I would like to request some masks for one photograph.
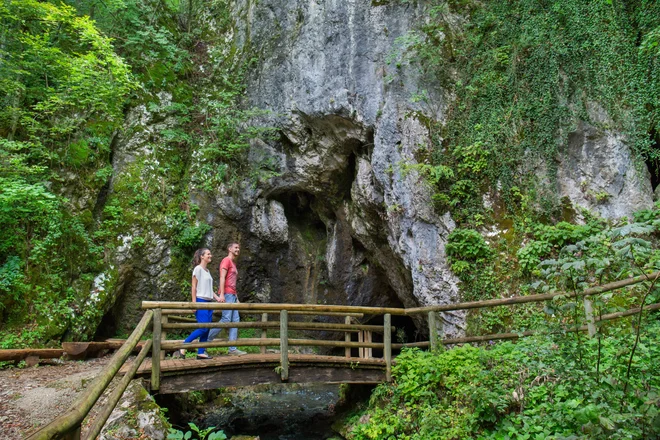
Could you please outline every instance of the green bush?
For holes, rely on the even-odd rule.
[[[449,234],[447,240],[446,251],[451,263],[452,262],[460,261],[479,262],[486,260],[491,257],[492,253],[490,248],[481,234],[474,230],[457,228]]]
[[[621,330],[626,326],[615,325],[612,331],[618,335],[582,342],[580,348],[573,337],[560,335],[526,338],[516,343],[506,342],[479,348],[465,346],[438,353],[404,350],[393,367],[393,383],[381,385],[374,391],[368,408],[351,419],[348,438],[352,440],[373,439],[446,440],[461,439],[633,439],[654,438],[660,434],[660,371],[654,366],[660,351],[660,324],[652,321],[643,332],[644,349],[634,356],[630,377],[626,376],[628,359],[635,335]]]

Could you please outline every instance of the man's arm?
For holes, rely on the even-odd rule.
[[[226,277],[228,270],[225,268],[220,267],[220,279],[218,293],[219,297],[218,301],[222,303],[226,302],[225,301],[225,292],[224,294]]]

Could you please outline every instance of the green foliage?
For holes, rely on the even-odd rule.
[[[192,212],[178,211],[169,216],[166,221],[169,231],[172,235],[174,244],[178,247],[181,252],[187,255],[198,248],[203,237],[211,228],[208,224],[204,223],[197,224],[193,224],[195,208],[197,207],[193,206]]]
[[[117,273],[102,262],[118,245],[127,245],[136,255],[149,252],[154,238],[170,240],[174,247],[171,276],[176,278],[210,227],[196,218],[197,209],[188,205],[190,189],[216,190],[219,185],[242,177],[268,178],[277,173],[277,167],[265,160],[252,169],[245,158],[251,139],[270,136],[273,129],[255,127],[254,121],[266,113],[255,109],[243,109],[244,74],[251,61],[232,45],[231,3],[225,0],[202,1],[70,0],[65,2],[5,1],[0,7],[0,42],[0,90],[4,91],[0,104],[0,225],[6,233],[0,239],[0,318],[4,340],[11,346],[46,344],[50,338],[90,337],[108,306]],[[163,129],[138,146],[147,153],[121,164],[118,176],[111,165],[112,141],[124,119],[125,104],[138,108],[143,105],[152,121],[165,121]],[[91,283],[102,271],[101,286]],[[110,188],[97,200],[105,203],[94,207],[95,197]],[[82,196],[70,202],[62,194]],[[122,133],[124,139],[132,138],[133,133]]]
[[[523,339],[516,343],[506,342],[483,348],[465,346],[438,353],[404,350],[393,367],[394,383],[381,385],[374,391],[368,409],[351,420],[349,439],[504,439],[508,438],[551,439],[566,438],[599,439],[652,438],[660,434],[659,398],[660,376],[653,363],[658,355],[658,323],[652,321],[643,334],[644,348],[634,359],[631,386],[625,390],[627,356],[635,336],[626,332],[603,338],[600,344],[594,339],[586,342],[579,351],[575,339],[562,335]],[[596,374],[596,365],[600,358],[600,372]]]
[[[620,3],[597,0],[497,0],[485,2],[436,0],[430,5],[428,18],[417,30],[398,39],[395,53],[388,60],[391,65],[413,64],[419,67],[431,82],[449,92],[448,121],[437,127],[429,120],[435,139],[429,155],[434,159],[430,166],[447,166],[455,172],[453,177],[445,173],[437,182],[436,200],[441,210],[450,210],[459,223],[470,224],[473,214],[483,210],[480,194],[496,188],[511,210],[521,209],[521,201],[513,192],[513,188],[525,188],[528,194],[539,185],[531,169],[541,162],[550,166],[549,175],[578,120],[587,121],[600,128],[624,131],[638,157],[656,161],[658,150],[651,147],[649,133],[660,132],[660,50],[660,4],[650,0]],[[534,205],[557,219],[560,208],[560,202],[550,194],[538,194]],[[433,103],[422,90],[413,100],[428,107],[428,114],[437,113]],[[600,117],[602,107],[610,118]],[[593,196],[602,200],[603,194]]]
[[[209,427],[205,429],[200,429],[195,423],[189,423],[190,430],[185,432],[171,428],[167,438],[169,440],[186,440],[193,439],[193,434],[195,434],[197,440],[226,440],[227,438],[223,431],[214,431],[216,427]]]
[[[83,137],[91,132],[107,138],[121,120],[124,99],[135,86],[128,67],[114,51],[109,39],[101,35],[89,18],[78,16],[72,7],[31,0],[4,2],[0,9],[0,38],[3,42],[2,52],[3,62],[0,66],[0,90],[3,96],[0,109],[0,134],[9,141],[23,141],[29,149],[26,153],[33,163],[58,161],[63,164],[78,166],[88,163],[95,155],[108,153],[97,148],[92,148]],[[17,150],[5,141],[3,155]]]
[[[447,254],[451,261],[483,262],[491,256],[491,251],[481,234],[474,230],[456,228],[448,237],[446,249]]]
[[[590,236],[595,234],[601,230],[603,225],[595,223],[591,223],[584,225],[576,225],[565,222],[560,222],[553,226],[549,225],[537,224],[533,226],[531,235],[535,239],[517,252],[518,260],[524,273],[529,273],[538,266],[542,259],[548,258],[566,245],[573,244],[585,239]]]

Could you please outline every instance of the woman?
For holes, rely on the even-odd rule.
[[[197,250],[194,255],[192,263],[193,266],[191,294],[193,303],[198,302],[210,302],[214,300],[213,279],[207,267],[212,259],[212,255],[209,249],[203,248]],[[184,343],[190,343],[199,337],[199,342],[207,342],[209,328],[199,328],[192,332],[190,336],[185,339]],[[201,309],[196,311],[197,323],[208,323],[212,322],[213,310],[205,310]],[[207,354],[205,348],[198,348],[197,359],[211,359],[212,357]],[[178,351],[180,356],[185,356],[186,351],[182,349]]]

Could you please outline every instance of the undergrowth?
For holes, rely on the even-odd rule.
[[[483,347],[461,346],[441,353],[423,352],[416,349],[404,350],[393,368],[393,383],[381,385],[373,393],[368,407],[354,416],[349,423],[349,439],[495,439],[607,439],[656,438],[660,433],[660,372],[657,368],[657,360],[660,353],[660,324],[655,316],[650,315],[645,318],[644,330],[628,375],[628,361],[635,335],[630,329],[631,322],[620,322],[601,329],[607,336],[578,341],[569,333],[526,338],[515,343],[505,342]]]

